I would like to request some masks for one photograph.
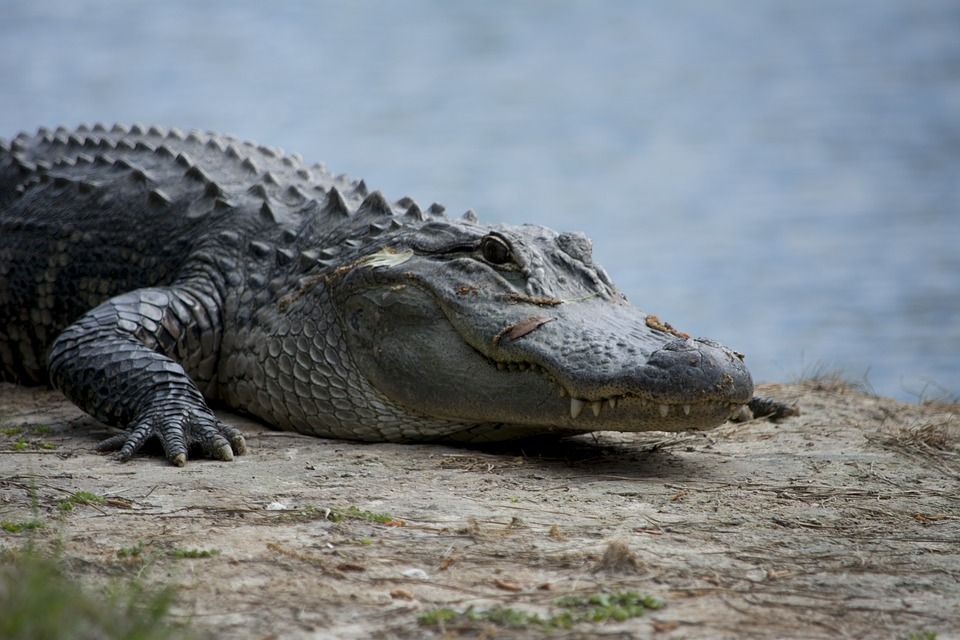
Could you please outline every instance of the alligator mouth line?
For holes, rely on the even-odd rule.
[[[656,406],[661,418],[666,419],[670,414],[680,412],[685,416],[690,416],[695,408],[705,409],[712,413],[727,408],[731,417],[737,416],[744,405],[743,403],[727,403],[718,401],[697,403],[666,403],[653,401],[636,395],[620,394],[596,400],[587,400],[574,397],[556,378],[549,370],[539,364],[523,362],[504,362],[486,358],[500,370],[521,373],[540,373],[558,388],[560,398],[570,398],[570,418],[577,419],[588,407],[595,417],[599,417],[602,410],[616,410],[619,405],[626,401],[637,401],[641,408]]]

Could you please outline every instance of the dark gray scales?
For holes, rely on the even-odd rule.
[[[376,441],[492,441],[551,433],[560,436],[599,430],[623,431],[709,429],[722,423],[752,399],[753,383],[740,355],[708,339],[691,339],[630,305],[591,255],[591,242],[580,233],[558,233],[540,226],[481,225],[471,211],[459,219],[447,218],[439,204],[423,208],[408,198],[390,202],[379,192],[272,148],[214,133],[100,125],[69,130],[61,127],[0,142],[0,359],[2,379],[23,384],[53,384],[93,417],[126,431],[104,444],[129,459],[149,438],[158,435],[171,462],[182,465],[193,446],[213,458],[229,459],[245,450],[241,433],[215,419],[207,404],[216,402],[280,428],[320,436]]]

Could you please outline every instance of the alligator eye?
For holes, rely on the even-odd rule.
[[[512,260],[512,253],[510,248],[505,241],[496,236],[488,235],[482,239],[479,247],[481,254],[485,260],[492,264],[499,265],[510,263]]]

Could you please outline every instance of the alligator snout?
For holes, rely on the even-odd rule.
[[[646,364],[661,374],[654,377],[661,379],[663,386],[660,392],[678,397],[691,394],[691,390],[700,395],[708,394],[716,398],[744,402],[752,396],[753,386],[752,378],[743,362],[743,356],[714,341],[703,338],[679,338],[666,343],[650,355]]]

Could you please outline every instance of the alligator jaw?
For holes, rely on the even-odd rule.
[[[555,427],[585,432],[596,430],[639,431],[654,430],[671,431],[712,429],[738,414],[753,393],[735,392],[736,381],[728,374],[720,374],[724,381],[716,387],[731,389],[731,393],[716,398],[704,393],[702,398],[670,399],[650,393],[632,394],[619,394],[602,397],[583,398],[571,393],[547,368],[539,364],[491,362],[501,376],[511,376],[517,388],[531,388],[533,380],[538,379],[538,384],[545,382],[553,386],[556,400],[543,407],[544,411],[556,416],[554,423]]]
[[[651,422],[674,419],[690,420],[692,424],[700,424],[704,421],[712,422],[718,417],[733,417],[739,413],[745,403],[735,402],[710,401],[699,403],[670,404],[636,396],[622,395],[591,401],[570,397],[570,418],[575,421],[582,416],[587,420],[592,412],[593,418],[600,418],[602,412],[606,418],[609,412],[628,410],[635,414],[643,415]],[[561,389],[561,397],[568,397],[569,393],[565,389]]]
[[[615,395],[597,400],[589,400],[573,397],[544,366],[531,363],[511,363],[491,361],[500,372],[509,373],[513,372],[530,375],[541,375],[555,385],[558,391],[559,398],[569,400],[569,416],[573,424],[588,426],[592,422],[591,417],[602,420],[608,418],[616,419],[615,411],[625,411],[633,415],[642,416],[639,423],[685,420],[689,420],[692,425],[712,424],[718,419],[725,419],[738,415],[745,402],[708,401],[704,402],[669,403],[659,399],[636,395]],[[527,381],[518,378],[518,384],[522,386]]]
[[[637,430],[648,430],[652,427],[642,428],[648,425],[656,425],[651,429],[668,431],[677,430],[696,430],[709,429],[739,413],[744,403],[727,403],[715,401],[709,401],[697,404],[674,404],[658,403],[634,396],[612,397],[602,401],[585,401],[570,397],[570,413],[571,423],[589,429],[594,420],[616,420],[618,416],[609,414],[621,411],[629,413]],[[632,430],[621,425],[618,430],[627,431]],[[593,428],[610,428],[602,426]]]
[[[512,377],[518,389],[533,387],[533,380],[550,383],[555,395],[540,407],[544,415],[549,415],[555,426],[578,430],[616,430],[620,431],[710,429],[724,422],[752,397],[753,382],[741,356],[719,344],[705,339],[691,339],[675,331],[662,329],[646,315],[624,302],[597,296],[545,306],[541,304],[518,304],[506,307],[499,324],[486,329],[487,340],[471,332],[472,326],[458,326],[458,330],[501,376]],[[454,325],[464,314],[447,312]]]

